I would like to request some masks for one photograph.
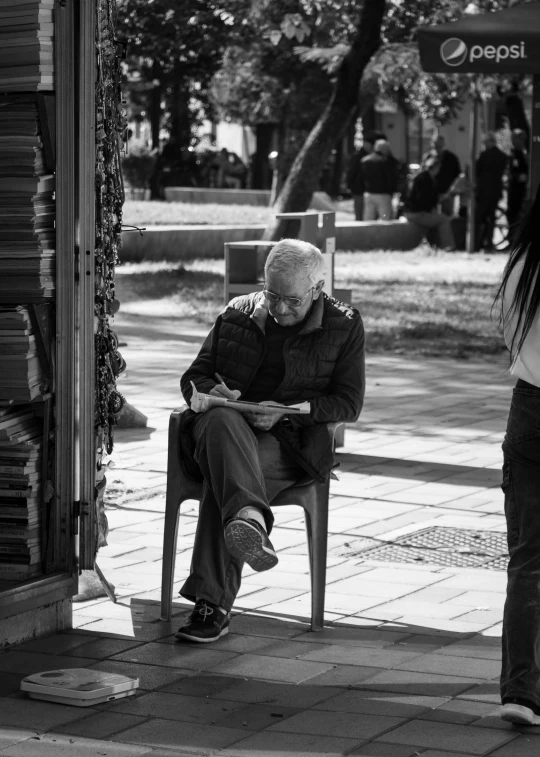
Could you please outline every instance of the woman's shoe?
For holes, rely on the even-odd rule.
[[[501,719],[519,725],[540,726],[540,708],[531,702],[517,698],[503,700],[503,703],[500,715]]]

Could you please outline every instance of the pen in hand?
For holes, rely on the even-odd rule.
[[[230,390],[227,386],[223,378],[216,372],[214,377],[220,382],[210,393],[225,397],[228,399],[239,399],[241,392],[238,390]]]

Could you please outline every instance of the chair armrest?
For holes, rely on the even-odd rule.
[[[185,411],[189,409],[188,405],[186,404],[172,410],[169,420],[169,431],[173,425],[177,427],[180,422],[180,418]]]
[[[331,439],[332,445],[334,445],[336,433],[338,428],[343,425],[344,425],[344,422],[330,422],[326,424]]]
[[[170,469],[179,462],[179,434],[181,417],[184,412],[189,409],[187,405],[184,405],[173,410],[169,418],[168,435],[168,469]]]

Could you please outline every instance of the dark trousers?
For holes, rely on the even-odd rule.
[[[496,210],[498,205],[499,197],[481,195],[476,197],[476,233],[475,250],[493,248],[493,236],[495,224],[495,218]]]
[[[503,449],[504,456],[502,488],[504,492],[509,554],[507,593],[503,619],[501,687],[501,699],[515,697],[525,699],[540,706],[540,389],[519,379],[514,390]]]
[[[508,189],[507,202],[507,216],[509,227],[509,241],[511,242],[515,238],[518,224],[520,220],[523,207],[525,201],[527,188],[525,184],[517,184],[515,185],[510,185]]]
[[[214,408],[198,416],[194,422],[192,434],[196,443],[195,458],[204,476],[203,496],[201,500],[190,573],[179,594],[191,601],[201,598],[230,611],[241,584],[242,562],[232,557],[226,549],[224,538],[224,525],[246,505],[253,505],[263,512],[268,533],[272,528],[274,518],[269,504],[276,495],[302,477],[303,471],[287,460],[274,436],[270,433],[253,429],[239,412],[229,408]]]
[[[353,195],[355,218],[356,221],[363,221],[364,209],[364,198],[363,194],[357,194]]]

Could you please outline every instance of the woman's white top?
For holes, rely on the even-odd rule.
[[[510,374],[540,388],[540,308],[535,315],[533,322],[525,340],[510,370]],[[509,311],[523,267],[521,260],[513,270],[505,288],[503,300],[503,315]],[[517,326],[517,312],[504,324],[504,337],[506,345],[509,349]],[[514,343],[519,342],[519,333]]]

